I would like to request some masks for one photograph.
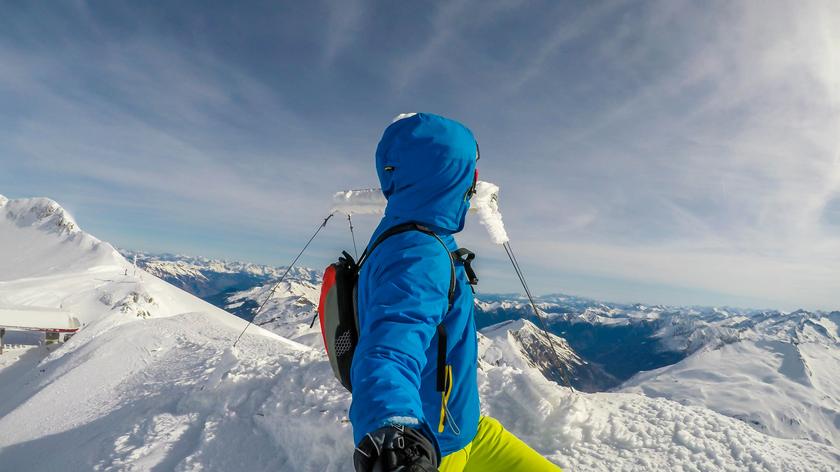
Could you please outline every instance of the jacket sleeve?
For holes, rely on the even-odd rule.
[[[359,340],[352,363],[351,380],[353,387],[353,400],[350,413],[356,444],[368,433],[388,424],[400,424],[419,427],[432,431],[424,416],[420,394],[421,374],[427,363],[427,351],[448,308],[448,295],[451,276],[450,260],[443,246],[431,236],[414,233],[410,235],[396,235],[380,245],[360,281],[359,312]]]

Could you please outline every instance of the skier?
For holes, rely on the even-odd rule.
[[[353,394],[350,417],[357,446],[354,455],[355,471],[406,471],[425,472],[500,471],[555,472],[561,470],[503,428],[497,420],[480,414],[477,380],[477,336],[475,331],[473,294],[463,263],[455,260],[454,297],[449,297],[452,279],[450,253],[458,249],[453,234],[462,230],[477,180],[478,146],[472,134],[464,125],[440,116],[420,113],[398,119],[386,129],[376,151],[376,168],[383,192],[388,201],[385,214],[372,237],[371,242],[391,228],[413,221],[434,232],[407,231],[385,238],[369,256],[358,278],[358,304],[359,339],[351,367]],[[442,373],[440,366],[442,355],[446,360]]]

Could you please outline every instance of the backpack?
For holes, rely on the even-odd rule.
[[[429,228],[417,223],[405,223],[391,228],[382,233],[363,253],[358,262],[344,250],[338,261],[328,266],[324,273],[318,309],[318,314],[324,344],[334,375],[346,389],[352,392],[350,376],[352,360],[359,338],[357,303],[357,293],[358,279],[362,266],[372,252],[383,242],[391,236],[409,231],[418,231],[434,237],[445,249],[450,261],[450,278],[447,314],[454,304],[456,280],[454,260],[463,262],[471,285],[475,285],[478,280],[470,265],[475,256],[471,251],[463,248],[451,253],[444,242]],[[437,390],[443,392],[446,387],[446,330],[442,322],[437,326],[438,346],[437,373]]]

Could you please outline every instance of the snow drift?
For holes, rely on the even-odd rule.
[[[638,374],[624,385],[624,391],[644,393],[649,396],[669,398],[685,404],[701,405],[743,421],[760,431],[783,438],[806,439],[836,446],[840,445],[840,336],[840,313],[819,313],[797,312],[784,316],[760,317],[717,322],[696,331],[707,336],[704,347],[677,364]]]

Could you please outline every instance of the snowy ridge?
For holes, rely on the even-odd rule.
[[[162,275],[192,275],[204,273],[229,274],[247,274],[251,275],[278,278],[286,271],[286,267],[281,266],[277,267],[246,262],[225,260],[176,254],[152,254],[139,251],[121,250],[127,259],[132,259],[136,254],[138,264],[148,271],[158,271]],[[295,267],[290,273],[290,277],[301,278],[311,278],[315,276],[314,272],[310,269]]]
[[[264,308],[254,320],[255,324],[287,338],[318,349],[323,349],[323,343],[320,332],[320,326],[317,321],[310,327],[315,315],[320,296],[320,277],[313,281],[295,278],[281,282],[271,294],[272,290],[276,284],[272,282],[249,290],[235,293],[228,297],[226,306],[230,311],[244,307],[251,307],[251,312],[265,302]],[[270,294],[271,298],[267,300]]]
[[[55,202],[46,198],[18,199],[12,200],[2,197],[3,204],[0,208],[0,246],[7,249],[0,252],[0,281],[9,280],[60,270],[68,271],[89,270],[117,266],[125,262],[111,245],[81,231],[72,216]]]
[[[539,297],[539,305],[556,332],[566,332],[576,350],[589,339],[604,337],[606,342],[594,345],[599,354],[626,344],[626,355],[610,360],[595,359],[609,369],[613,362],[645,352],[654,357],[661,353],[680,353],[679,357],[662,356],[666,363],[644,368],[621,386],[622,390],[671,399],[689,405],[703,406],[739,420],[759,431],[782,438],[805,439],[836,446],[840,443],[840,382],[837,375],[840,358],[840,312],[812,312],[801,310],[789,313],[772,310],[748,310],[729,308],[680,307],[610,304],[562,295]],[[514,296],[488,297],[478,305],[483,315],[492,318],[530,316],[527,301]],[[611,337],[613,332],[622,333],[630,338]],[[634,338],[640,334],[647,337],[640,343]],[[584,357],[593,353],[584,349]]]
[[[485,328],[479,333],[479,357],[482,361],[494,366],[505,365],[521,369],[536,368],[547,378],[554,381],[561,386],[565,385],[564,375],[568,377],[569,382],[577,389],[589,392],[604,390],[606,386],[616,384],[615,379],[598,366],[590,364],[582,359],[563,338],[549,333],[553,344],[562,365],[557,365],[553,351],[544,333],[535,325],[528,320],[520,320],[505,322]]]
[[[84,325],[116,315],[115,320],[128,321],[138,318],[148,318],[201,310],[228,318],[228,314],[141,271],[134,273],[129,264],[112,246],[81,230],[69,214],[54,201],[42,198],[7,200],[0,218],[0,302],[12,306],[53,308],[73,312]]]
[[[60,234],[71,234],[80,232],[75,221],[70,214],[51,199],[41,198],[10,200],[0,194],[0,201],[6,213],[6,218],[21,227],[38,227],[39,229]]]

